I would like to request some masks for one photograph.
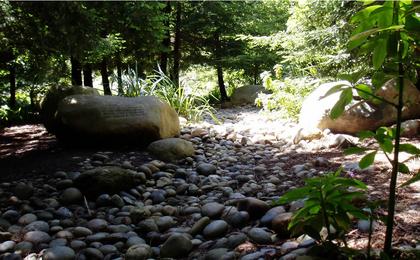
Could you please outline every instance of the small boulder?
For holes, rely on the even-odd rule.
[[[226,221],[222,220],[215,220],[209,224],[204,228],[203,233],[204,237],[208,238],[209,239],[213,239],[225,235],[228,229],[228,225]]]
[[[207,176],[211,175],[216,174],[217,170],[216,166],[213,165],[208,163],[201,163],[197,166],[196,170],[198,174],[202,175]]]
[[[103,166],[105,167],[100,167],[90,170],[84,172],[78,177],[74,181],[74,185],[78,188],[85,194],[88,196],[95,197],[95,198],[99,195],[105,193],[114,194],[119,192],[123,190],[128,190],[132,188],[141,183],[145,182],[146,178],[144,173],[135,172],[135,171],[115,166]]]
[[[74,250],[66,246],[54,246],[56,247],[48,248],[44,253],[42,259],[49,260],[71,260],[75,259],[76,256]]]
[[[246,86],[240,87],[234,90],[231,96],[231,103],[235,105],[251,104],[255,104],[255,100],[258,96],[258,93],[268,93],[268,92],[263,86],[257,85],[250,85]]]
[[[64,190],[60,197],[60,201],[65,205],[74,204],[79,202],[82,201],[83,197],[83,196],[79,189],[72,187],[71,187]]]
[[[168,138],[152,142],[148,147],[148,151],[155,156],[161,160],[171,162],[169,161],[174,161],[186,158],[194,155],[194,148],[191,142],[178,138]]]
[[[161,247],[160,256],[164,258],[166,257],[169,258],[179,258],[188,256],[188,254],[191,250],[193,246],[191,240],[186,236],[182,234],[175,233],[168,238]]]
[[[251,219],[258,219],[262,217],[270,208],[270,206],[265,202],[256,198],[250,197],[248,197],[243,199],[239,199],[237,202],[237,207],[239,211],[246,211],[248,212]]]
[[[288,212],[277,215],[274,219],[273,219],[271,224],[272,228],[271,229],[275,231],[279,236],[283,237],[287,237],[291,234],[290,233],[288,229],[288,226],[293,216],[293,213]]]
[[[141,260],[150,258],[152,255],[152,250],[150,246],[146,244],[136,244],[127,249],[127,251],[125,257],[126,260]]]

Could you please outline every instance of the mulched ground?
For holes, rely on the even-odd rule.
[[[48,134],[42,125],[21,125],[0,130],[0,178],[2,182],[34,177],[38,174],[52,174],[58,170],[70,171],[77,170],[77,163],[95,153],[98,149],[75,149],[61,146],[52,135]],[[398,190],[395,223],[394,244],[400,246],[406,245],[415,246],[420,244],[420,183]],[[385,201],[388,195],[388,186],[390,175],[390,170],[388,164],[382,161],[373,168],[369,173],[363,172],[353,174],[357,178],[363,180],[369,187],[369,197]],[[357,162],[360,156],[348,156],[344,157],[341,151],[337,149],[326,149],[321,152],[313,153],[303,153],[290,154],[289,166],[309,162],[320,156],[327,158],[335,169],[345,161]],[[350,246],[357,248],[365,248],[368,235],[356,230],[350,232],[348,236]],[[382,248],[385,234],[385,226],[383,222],[379,221],[372,238],[373,248]],[[147,156],[144,152],[135,147],[125,147],[113,151],[115,156],[131,152],[142,153]],[[420,137],[408,139],[403,139],[403,142],[409,142],[420,148]],[[414,168],[417,172],[420,168],[420,163],[418,159],[410,163],[410,167]],[[383,206],[377,212],[378,216],[384,216],[386,213],[384,209],[386,205],[384,201]],[[400,175],[397,183],[404,183],[410,176]],[[321,170],[330,170],[326,168]]]

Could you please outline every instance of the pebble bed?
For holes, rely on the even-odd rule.
[[[137,165],[136,157],[144,156],[144,151],[134,151],[118,157],[111,151],[99,151],[75,165],[74,171],[60,171],[27,179],[0,184],[0,259],[38,259],[55,260],[78,259],[160,259],[164,258],[189,259],[294,259],[305,254],[315,241],[307,236],[289,238],[287,227],[293,212],[302,207],[302,201],[280,206],[272,204],[281,194],[303,183],[303,179],[324,174],[315,166],[325,166],[330,163],[327,159],[319,157],[305,163],[287,167],[290,153],[296,153],[336,146],[340,143],[340,136],[330,135],[329,139],[316,142],[292,144],[296,124],[281,120],[274,120],[256,113],[256,108],[250,108],[226,109],[217,115],[224,124],[218,125],[206,122],[183,126],[181,138],[193,143],[196,156],[188,157],[175,163],[166,163],[146,156],[149,160]],[[75,185],[75,180],[86,171],[94,169],[101,170],[105,165],[121,171],[129,171],[139,176],[140,182],[136,186],[114,193],[105,193],[89,196]]]

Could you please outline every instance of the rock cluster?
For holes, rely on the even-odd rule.
[[[171,162],[156,161],[145,152],[137,151],[120,154],[108,151],[100,151],[79,159],[74,171],[59,171],[13,182],[0,183],[0,256],[4,259],[97,259],[144,259],[155,258],[224,259],[255,259],[275,256],[279,259],[293,259],[304,254],[315,241],[307,236],[290,239],[287,227],[293,212],[302,207],[302,201],[286,205],[272,205],[278,196],[302,183],[304,178],[321,175],[331,162],[321,157],[303,164],[291,164],[295,152],[321,149],[326,144],[301,142],[297,144],[292,143],[289,123],[267,120],[263,129],[251,128],[249,122],[241,122],[241,114],[233,108],[230,114],[224,114],[222,126],[205,124],[184,126],[180,137],[194,146],[194,154]],[[247,120],[255,119],[258,127],[260,119],[249,116]]]

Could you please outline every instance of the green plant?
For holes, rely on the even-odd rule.
[[[380,5],[373,1],[364,1],[366,7],[352,17],[351,22],[358,25],[350,39],[349,45],[350,49],[359,48],[362,54],[371,54],[373,67],[377,70],[375,75],[382,75],[383,79],[395,78],[397,83],[398,100],[393,102],[377,96],[373,92],[374,87],[363,84],[355,84],[363,75],[349,77],[354,84],[350,86],[341,85],[332,88],[328,94],[341,91],[340,98],[331,111],[331,118],[335,119],[343,113],[346,107],[353,100],[352,89],[356,90],[361,98],[373,102],[383,102],[395,108],[397,115],[395,128],[380,127],[376,132],[366,131],[359,134],[359,138],[374,138],[392,166],[388,204],[388,215],[386,221],[386,232],[384,248],[384,252],[387,257],[391,257],[392,234],[393,230],[396,199],[396,184],[398,172],[409,173],[409,169],[404,163],[399,161],[399,152],[404,151],[416,156],[420,156],[420,149],[410,144],[400,144],[401,125],[402,117],[404,85],[404,79],[409,80],[411,72],[416,65],[413,54],[419,42],[420,19],[418,15],[419,6],[409,0],[403,1],[386,1]],[[378,151],[373,149],[361,159],[359,164],[361,168],[365,168],[373,164],[376,155]],[[346,151],[346,153],[361,153],[367,150],[359,147],[354,147]],[[420,179],[420,171],[419,173],[402,185],[407,185]]]
[[[256,100],[256,105],[263,108],[265,110],[270,111],[277,110],[282,112],[284,118],[297,119],[305,96],[306,96],[318,85],[320,81],[309,78],[295,78],[273,79],[270,73],[267,72],[262,75],[264,88],[271,92],[270,94],[263,93],[259,94]]]
[[[184,116],[189,120],[196,121],[201,120],[205,114],[210,115],[214,121],[218,122],[217,118],[214,115],[214,110],[210,105],[207,99],[194,93],[188,89],[181,85],[177,87],[168,76],[167,77],[159,67],[155,74],[150,75],[143,79],[138,75],[137,69],[128,69],[122,78],[124,95],[129,97],[152,95],[157,97],[166,102],[175,109],[178,114]]]
[[[328,174],[324,176],[307,179],[305,180],[306,186],[294,189],[281,196],[277,202],[279,205],[301,199],[304,199],[304,206],[294,214],[292,220],[289,224],[288,228],[292,231],[292,235],[296,235],[305,233],[321,242],[330,241],[336,238],[341,238],[346,244],[344,236],[352,224],[349,215],[360,218],[366,219],[367,217],[364,211],[354,206],[353,201],[363,196],[363,192],[359,191],[366,189],[366,185],[360,181],[339,176],[341,169],[336,172]],[[324,227],[327,232],[326,240],[319,234]]]

